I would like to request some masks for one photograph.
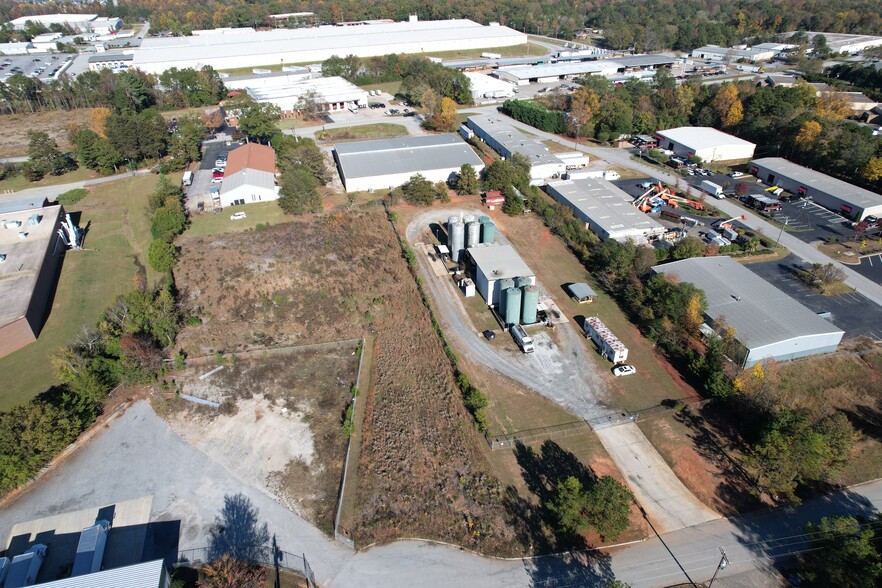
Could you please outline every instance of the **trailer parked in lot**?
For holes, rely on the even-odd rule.
[[[101,520],[96,524],[85,529],[81,532],[72,569],[71,576],[78,576],[97,572],[101,570],[107,537],[111,524],[106,520]]]
[[[726,198],[723,194],[723,188],[717,184],[708,180],[703,180],[698,187],[702,190],[719,199]]]
[[[42,544],[35,544],[28,551],[13,558],[8,571],[4,586],[6,588],[21,588],[34,585],[43,562],[46,556],[47,546]]]
[[[598,317],[587,317],[583,324],[584,333],[586,337],[590,337],[598,347],[601,355],[616,364],[626,361],[628,356],[628,349],[604,324]]]

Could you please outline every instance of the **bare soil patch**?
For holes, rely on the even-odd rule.
[[[5,115],[0,116],[3,127],[3,132],[0,136],[0,157],[11,157],[27,155],[29,139],[28,131],[45,131],[51,138],[55,139],[62,151],[69,151],[71,147],[67,139],[67,126],[72,125],[87,124],[91,109],[79,109],[70,111],[50,111],[25,114]]]
[[[368,206],[346,214],[303,219],[261,231],[182,239],[176,278],[184,305],[204,323],[184,330],[179,343],[192,355],[239,352],[259,348],[357,338],[367,331],[376,336],[372,389],[362,391],[359,401],[365,403],[363,438],[358,470],[357,515],[350,530],[358,546],[412,536],[444,540],[489,553],[516,553],[515,535],[506,519],[501,487],[478,448],[483,441],[475,430],[454,385],[453,374],[392,230],[381,208]],[[289,479],[296,478],[304,466],[292,465],[286,473]]]

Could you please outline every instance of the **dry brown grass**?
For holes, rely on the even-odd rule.
[[[70,150],[71,146],[67,139],[67,126],[72,125],[87,124],[91,109],[79,109],[70,111],[51,111],[26,114],[4,115],[0,116],[3,132],[0,136],[0,157],[11,157],[27,155],[29,131],[45,131],[58,142],[59,148],[63,151]]]
[[[490,553],[515,553],[514,536],[503,509],[501,485],[490,472],[479,448],[483,441],[474,429],[454,385],[452,371],[401,253],[393,230],[379,207],[366,207],[348,214],[302,219],[262,231],[184,239],[176,276],[183,303],[205,321],[202,325],[185,330],[179,341],[192,355],[353,338],[370,331],[377,337],[373,386],[360,397],[366,408],[358,476],[357,517],[351,530],[359,546],[411,535],[449,541]]]

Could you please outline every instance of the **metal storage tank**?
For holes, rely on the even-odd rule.
[[[447,232],[447,244],[448,248],[452,251],[453,250],[452,243],[452,228],[454,224],[460,221],[459,216],[452,215],[448,217],[446,226]]]
[[[489,221],[488,222],[481,224],[481,243],[490,243],[494,242],[495,238],[495,224]]]
[[[523,288],[522,301],[522,324],[532,324],[537,322],[538,290],[536,287],[531,285]]]
[[[478,217],[478,222],[482,224],[489,222],[491,220],[489,216],[486,215],[482,215]]]
[[[514,281],[511,279],[503,279],[498,281],[497,286],[499,290],[499,300],[498,307],[499,315],[504,317],[505,312],[505,295],[507,290],[514,287]]]
[[[466,224],[473,222],[477,220],[476,216],[472,214],[467,214],[463,216],[462,221]]]
[[[521,289],[512,287],[504,292],[505,302],[505,306],[504,319],[507,325],[510,324],[518,324],[520,320],[521,311],[521,303],[522,293]]]
[[[466,249],[471,248],[477,246],[480,242],[480,226],[478,222],[471,222],[466,225]]]
[[[530,279],[525,277],[516,277],[514,280],[514,286],[517,288],[523,288],[531,285]]]
[[[450,249],[451,257],[455,262],[460,262],[462,259],[462,253],[465,246],[465,225],[458,220],[456,222],[449,226],[449,243],[448,248]]]

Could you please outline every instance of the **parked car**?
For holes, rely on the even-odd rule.
[[[245,219],[246,217],[246,213],[242,211],[235,213],[231,215],[230,219],[233,220],[238,220]]]
[[[211,183],[215,184],[218,183],[222,183],[223,179],[223,177],[214,177],[213,179],[212,177]]]
[[[214,166],[222,169],[226,167],[226,161],[224,160],[218,159],[214,162]]]
[[[733,171],[728,174],[728,175],[733,178],[738,178],[743,176],[744,175],[742,172],[734,171]]]
[[[495,335],[494,331],[490,330],[484,330],[482,334],[488,341],[495,339]]]
[[[223,171],[217,172],[219,171],[214,171],[212,177],[216,179],[217,178],[223,178],[224,176],[224,175]]]
[[[614,376],[617,377],[628,375],[636,373],[636,368],[631,365],[620,365],[615,367],[614,367],[612,371]]]

